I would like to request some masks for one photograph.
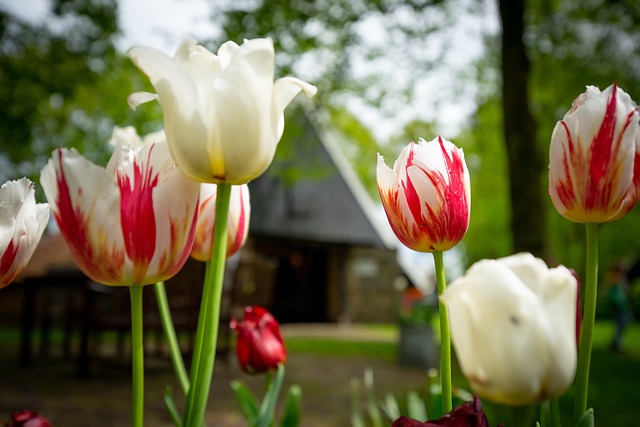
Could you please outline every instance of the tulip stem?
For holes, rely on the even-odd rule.
[[[562,423],[561,422],[560,408],[559,404],[559,400],[560,399],[556,398],[549,401],[550,413],[550,427],[561,427]]]
[[[203,425],[214,367],[218,333],[220,308],[226,255],[227,221],[231,185],[225,184],[219,184],[217,188],[216,209],[214,228],[214,240],[211,259],[207,264],[205,274],[204,284],[191,369],[191,385],[189,389],[184,417],[184,427],[195,427]]]
[[[598,260],[598,223],[586,223],[586,277],[583,318],[578,351],[578,360],[576,378],[576,392],[574,404],[574,421],[577,423],[587,410],[587,403],[589,379],[589,375],[595,318],[597,290]]]
[[[439,298],[440,338],[440,372],[443,415],[452,411],[451,359],[451,351],[449,322],[447,308],[443,301]],[[438,295],[439,297],[446,291],[446,281],[442,250],[433,252]]]
[[[131,315],[132,369],[132,425],[135,427],[142,427],[144,414],[144,349],[143,326],[143,286],[130,286]]]
[[[184,363],[174,326],[168,301],[164,282],[160,281],[154,285],[154,289],[158,308],[165,337],[169,346],[171,360],[177,377],[183,392],[186,396],[189,388],[189,378]]]

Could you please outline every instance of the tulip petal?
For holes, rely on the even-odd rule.
[[[476,393],[494,402],[512,405],[524,405],[538,402],[561,395],[572,382],[576,365],[576,346],[575,333],[577,286],[576,280],[569,270],[563,267],[549,269],[538,259],[529,254],[517,254],[511,257],[495,260],[483,260],[474,264],[464,276],[452,282],[441,297],[449,311],[452,339],[461,368]],[[521,279],[541,281],[532,287],[524,283]]]
[[[279,78],[274,84],[273,93],[273,113],[278,119],[276,126],[275,124],[276,134],[276,140],[279,141],[283,135],[284,129],[284,111],[293,99],[302,91],[307,97],[313,97],[317,92],[317,87],[309,84],[299,79],[292,77]]]
[[[169,144],[174,159],[183,172],[194,179],[198,179],[204,170],[210,171],[209,159],[203,155],[208,138],[207,131],[202,119],[201,108],[197,88],[193,81],[178,62],[160,52],[150,48],[135,47],[129,51],[129,55],[136,66],[142,70],[150,79],[158,94],[158,99],[163,109],[165,125],[168,140],[180,140],[180,135],[189,134],[189,143],[181,143]]]
[[[142,91],[140,92],[136,92],[129,95],[127,99],[129,107],[133,110],[136,110],[138,106],[144,103],[157,100],[158,98],[157,94]]]
[[[567,268],[560,266],[549,270],[544,280],[544,287],[545,291],[542,297],[542,304],[549,319],[553,319],[553,333],[551,337],[550,347],[554,349],[548,373],[545,381],[549,395],[556,396],[561,395],[574,378],[577,362],[577,355],[575,342],[576,320],[576,304],[578,288],[577,280]]]
[[[23,271],[34,252],[46,227],[49,217],[49,206],[45,204],[36,204],[33,184],[26,177],[16,181],[7,181],[0,190],[0,288],[9,284]]]
[[[83,157],[75,150],[57,149],[41,173],[40,181],[47,199],[51,205],[54,217],[66,242],[79,268],[92,279],[107,284],[132,285],[131,278],[122,279],[122,272],[128,262],[125,255],[121,233],[113,231],[120,230],[119,215],[113,215],[117,211],[118,199],[115,183],[111,182],[104,168],[95,165]]]

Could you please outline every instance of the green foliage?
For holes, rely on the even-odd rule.
[[[283,380],[285,370],[284,365],[280,364],[274,378],[271,378],[271,373],[266,374],[267,382],[267,388],[265,394],[261,403],[259,404],[253,392],[243,383],[239,381],[232,381],[231,386],[243,414],[249,427],[270,427],[274,426],[275,410]],[[300,387],[296,385],[292,385],[288,390],[283,413],[281,417],[280,427],[298,427],[301,418],[300,405],[302,393]]]
[[[74,147],[93,161],[105,164],[111,150],[107,144],[114,126],[135,125],[141,134],[161,129],[159,108],[142,108],[137,112],[130,111],[125,100],[130,92],[150,88],[147,80],[114,46],[115,39],[119,34],[117,23],[117,1],[113,0],[97,2],[89,0],[57,0],[52,6],[53,17],[40,24],[27,23],[8,13],[0,11],[0,79],[3,83],[0,89],[0,151],[8,165],[2,169],[2,180],[26,175],[35,181],[54,147]]]
[[[578,422],[576,427],[594,427],[594,416],[593,409],[588,409]]]
[[[423,421],[437,419],[442,416],[441,391],[437,375],[430,375],[429,379],[428,390],[425,397],[415,391],[409,391],[402,402],[394,395],[387,393],[383,401],[378,401],[375,393],[372,368],[365,368],[362,390],[358,379],[351,379],[351,413],[352,427],[381,427],[387,425],[404,415],[414,420]],[[458,406],[464,402],[472,400],[473,396],[465,390],[457,388],[453,390],[453,407]],[[383,413],[387,419],[381,419]],[[364,401],[364,409],[361,402]]]
[[[508,255],[511,251],[509,192],[506,152],[501,131],[502,125],[501,104],[495,99],[489,99],[479,107],[469,128],[456,139],[464,150],[471,181],[471,211],[469,228],[462,242],[469,265],[482,258],[496,258]]]
[[[409,79],[405,82],[396,81],[391,84],[383,84],[382,67],[369,66],[365,73],[356,71],[359,60],[373,64],[382,57],[406,68],[427,70],[437,63],[438,55],[427,59],[423,49],[415,44],[416,39],[426,37],[449,22],[455,12],[455,8],[446,6],[450,3],[439,0],[411,0],[407,1],[387,0],[366,1],[340,0],[335,1],[313,0],[290,1],[286,0],[258,1],[231,1],[219,2],[214,9],[212,17],[223,30],[220,40],[215,40],[216,45],[228,39],[240,42],[245,38],[272,37],[278,54],[277,64],[280,75],[294,74],[315,83],[320,89],[316,98],[323,106],[330,99],[335,100],[346,92],[359,94],[369,103],[379,105],[387,102],[386,98],[391,92],[395,96],[402,96],[412,91],[413,82]],[[374,42],[369,41],[372,28],[387,36]],[[406,46],[405,50],[389,49],[389,46]],[[363,23],[370,23],[370,27],[363,27]]]

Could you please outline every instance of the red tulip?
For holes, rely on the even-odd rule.
[[[435,427],[439,426],[452,427],[488,427],[488,421],[483,411],[481,401],[475,396],[473,402],[466,402],[455,408],[450,413],[446,414],[437,420],[422,422],[411,419],[403,416],[393,423],[391,427]]]
[[[46,227],[50,213],[49,204],[36,204],[35,200],[33,183],[26,178],[15,181],[9,181],[3,184],[0,190],[0,288],[7,286],[23,271],[34,252]]]
[[[468,229],[470,212],[470,181],[462,150],[442,137],[438,137],[429,143],[421,139],[419,144],[411,143],[403,149],[392,170],[386,165],[382,156],[378,155],[377,180],[381,200],[392,228],[399,240],[410,249],[422,252],[444,251],[450,249],[460,241]]]
[[[226,256],[230,257],[239,251],[246,241],[248,235],[250,214],[249,188],[246,184],[232,186],[227,221],[227,247]],[[191,253],[192,258],[202,261],[210,261],[213,245],[213,240],[217,190],[216,184],[201,184],[199,210],[194,243]]]
[[[243,320],[239,322],[233,319],[230,326],[237,334],[237,355],[240,366],[245,372],[253,374],[277,369],[278,365],[286,363],[286,349],[280,333],[279,325],[275,318],[264,308],[257,306],[249,306],[245,308]]]
[[[640,113],[629,95],[614,84],[603,91],[591,86],[575,100],[571,109],[555,126],[550,143],[549,191],[553,204],[560,214],[575,222],[601,223],[616,220],[628,213],[638,202],[640,181],[640,131],[639,127]]]
[[[187,259],[193,243],[199,193],[199,183],[186,178],[173,162],[166,143],[161,134],[148,135],[142,142],[133,128],[115,129],[114,134],[115,151],[105,169],[90,162],[74,150],[58,149],[42,171],[41,181],[45,194],[51,205],[54,216],[76,262],[83,272],[95,281],[109,285],[144,285],[168,279],[177,273]]]
[[[5,425],[5,427],[51,427],[51,425],[47,419],[33,411],[28,410],[25,410],[12,414],[10,419]]]

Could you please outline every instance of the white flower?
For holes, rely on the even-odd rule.
[[[562,266],[549,269],[543,261],[526,252],[497,260],[482,260],[473,265],[464,276],[452,282],[442,297],[449,310],[452,340],[460,366],[475,393],[482,397],[495,402],[512,405],[525,405],[561,395],[573,381],[576,367],[576,336],[577,280],[569,270]]]
[[[150,79],[163,110],[167,140],[176,163],[188,177],[203,182],[237,184],[246,183],[263,173],[271,163],[284,129],[284,109],[301,90],[312,97],[317,88],[296,78],[288,77],[274,81],[275,52],[271,39],[246,40],[240,46],[233,42],[225,42],[215,55],[189,38],[179,47],[173,59],[151,48],[135,47],[128,52],[133,61]],[[157,98],[147,93],[134,93],[128,99],[134,109],[138,104]]]

